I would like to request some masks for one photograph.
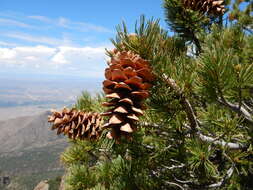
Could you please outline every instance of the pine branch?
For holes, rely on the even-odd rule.
[[[221,104],[227,107],[233,111],[237,113],[241,116],[244,117],[245,120],[253,126],[253,121],[252,117],[250,113],[243,105],[241,106],[238,105],[240,104],[235,104],[231,103],[228,101],[222,96],[220,97],[218,97],[217,101]]]
[[[166,168],[164,169],[172,170],[185,167],[185,164],[181,163],[180,165],[173,165],[169,167],[168,166],[162,165],[162,167]]]
[[[253,114],[253,108],[250,108],[249,104],[248,106],[246,102],[242,101],[242,104],[245,108],[246,109],[252,114]]]
[[[240,149],[244,149],[248,147],[248,146],[244,144],[238,143],[227,142],[223,140],[219,140],[216,138],[212,138],[214,137],[207,136],[203,134],[202,134],[199,130],[195,133],[201,141],[209,143],[213,143],[213,144],[222,146],[223,147],[227,147],[232,150]],[[142,126],[147,126],[156,128],[160,126],[156,124],[152,124],[144,123],[146,124]],[[191,130],[187,131],[189,132],[184,134],[189,134],[190,131],[192,134],[192,128],[190,126],[186,125],[183,125],[187,128]],[[197,123],[200,123],[198,120]],[[199,128],[200,130],[200,127]]]
[[[223,147],[229,147],[227,148],[235,150],[238,149],[245,149],[247,146],[240,143],[236,143],[228,142],[221,140],[217,140],[214,138],[204,135],[198,131],[197,134],[200,139],[205,142],[212,143],[216,145],[221,145]]]
[[[248,146],[238,143],[227,142],[222,140],[218,140],[214,138],[207,136],[203,135],[200,131],[201,127],[200,128],[200,123],[197,118],[196,114],[194,113],[193,108],[188,99],[184,96],[182,91],[178,86],[174,80],[164,75],[164,77],[169,87],[174,90],[176,94],[180,97],[181,97],[181,101],[185,109],[185,111],[187,115],[187,117],[190,123],[190,128],[193,133],[198,136],[199,139],[205,142],[212,143],[216,145],[220,145],[224,147],[228,147],[230,149],[244,149]]]
[[[199,187],[202,189],[207,189],[220,188],[225,185],[228,179],[230,179],[233,174],[234,170],[234,167],[230,167],[232,168],[228,169],[224,177],[218,182],[204,187]],[[193,189],[189,187],[191,186],[194,186],[194,189],[200,185],[195,184],[194,182],[189,180],[190,181],[185,181],[179,180],[174,177],[175,181],[176,181],[181,184],[180,186],[182,187],[182,183],[184,187],[187,187],[187,189]]]
[[[176,94],[182,99],[180,99],[182,103],[190,123],[191,128],[194,132],[195,130],[200,128],[198,123],[197,118],[189,101],[183,94],[182,90],[181,90],[173,79],[169,78],[168,77],[164,75],[164,78],[169,87],[176,92]]]
[[[174,180],[180,183],[181,184],[186,184],[184,185],[189,184],[193,184],[194,182],[190,180],[185,181],[187,180],[180,180],[178,179],[173,175]]]
[[[199,131],[197,131],[196,134],[198,136],[201,141],[214,144],[217,145],[219,145],[223,147],[227,147],[232,150],[242,149],[246,149],[248,146],[244,144],[238,143],[227,142],[223,140],[219,140],[216,138],[212,138],[214,137],[207,136],[203,134]],[[189,126],[185,125],[184,125],[185,127],[190,128]]]
[[[166,181],[165,183],[170,186],[174,186],[178,187],[182,190],[184,190],[186,189],[182,186],[174,182],[170,182]]]
[[[234,167],[231,167],[226,173],[226,174],[222,179],[222,180],[217,183],[209,185],[209,186],[206,187],[208,188],[221,188],[226,182],[229,178],[231,178],[232,175],[234,171]]]

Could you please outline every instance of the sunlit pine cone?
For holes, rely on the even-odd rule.
[[[103,123],[102,118],[99,113],[88,112],[84,112],[73,109],[64,108],[61,112],[53,111],[52,112],[52,116],[51,114],[48,118],[48,122],[52,122],[52,130],[57,129],[57,135],[62,134],[62,133],[72,139],[78,139],[82,140],[87,139],[92,140],[97,139],[100,137],[102,130],[101,131],[102,121]]]
[[[143,115],[143,110],[144,108],[142,103],[149,95],[148,90],[151,86],[151,83],[154,79],[150,66],[148,61],[141,58],[140,56],[129,51],[121,51],[113,50],[114,54],[111,59],[108,63],[109,67],[105,71],[105,77],[106,79],[103,83],[103,89],[109,101],[102,104],[105,106],[110,107],[108,111],[100,115],[109,116],[109,121],[103,126],[106,128],[110,128],[111,130],[107,135],[108,138],[113,138],[119,140],[122,135],[128,138],[136,129],[136,123],[139,119],[138,115],[139,116]]]
[[[193,11],[198,11],[204,14],[206,13],[210,15],[214,15],[216,16],[223,15],[225,13],[225,9],[224,0],[182,0],[183,6],[188,9],[195,10]]]

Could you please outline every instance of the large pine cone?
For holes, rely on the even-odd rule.
[[[150,65],[149,67],[149,62],[143,59],[139,56],[129,51],[121,51],[113,50],[111,52],[113,56],[109,62],[108,61],[109,68],[106,68],[105,73],[106,80],[103,83],[103,89],[106,95],[106,98],[110,99],[110,101],[103,103],[104,106],[111,107],[108,111],[100,115],[108,116],[110,117],[109,122],[103,126],[106,128],[111,128],[111,131],[107,135],[108,138],[113,138],[119,140],[122,135],[128,138],[136,129],[136,123],[139,119],[138,116],[142,115],[144,108],[142,104],[142,100],[146,99],[149,95],[148,90],[151,86],[151,82],[154,80],[154,76],[152,75]]]
[[[204,14],[206,13],[212,15],[218,16],[219,15],[223,15],[225,11],[224,0],[182,0],[183,2],[184,7],[195,11],[198,11]]]
[[[53,111],[52,110],[52,115],[48,117],[48,122],[52,122],[53,123],[52,130],[57,129],[57,135],[61,134],[62,133],[72,139],[82,139],[80,140],[87,139],[98,139],[102,131],[101,128],[102,122],[102,118],[99,113],[85,112],[79,111],[75,109],[71,109],[64,108],[61,112]]]

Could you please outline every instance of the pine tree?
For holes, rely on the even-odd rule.
[[[122,190],[185,189],[190,190],[201,189],[253,189],[253,53],[253,3],[249,1],[222,1],[221,11],[216,5],[209,10],[217,9],[217,14],[197,6],[185,6],[187,1],[177,0],[164,0],[165,17],[173,34],[159,26],[159,21],[153,19],[147,20],[142,16],[136,25],[134,35],[128,31],[125,23],[117,27],[117,36],[112,41],[115,47],[114,51],[107,50],[108,55],[112,60],[117,59],[116,53],[125,54],[129,52],[150,63],[149,75],[155,77],[150,82],[149,97],[145,96],[144,104],[138,103],[138,99],[132,99],[132,88],[127,81],[125,67],[121,67],[117,63],[116,71],[114,80],[108,76],[108,69],[106,72],[105,93],[111,96],[98,95],[93,97],[86,93],[78,100],[75,109],[85,112],[107,112],[102,103],[114,107],[104,117],[100,138],[95,141],[74,139],[70,141],[71,145],[62,155],[61,159],[66,167],[66,190]],[[146,108],[134,124],[135,128],[131,133],[131,138],[110,139],[105,136],[112,129],[107,127],[114,113],[121,114],[116,110],[123,98],[128,106],[120,109],[125,115],[116,120],[121,122],[113,126],[120,128],[122,123],[130,122],[127,118],[130,109],[131,101],[135,101],[137,108]],[[140,80],[134,85],[141,86],[146,83]],[[120,97],[123,92],[128,92],[127,97]],[[212,0],[200,1],[214,4]]]

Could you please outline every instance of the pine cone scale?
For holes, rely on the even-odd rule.
[[[119,93],[112,93],[105,96],[107,98],[111,98],[120,99],[121,97]]]
[[[143,90],[144,91],[137,91],[131,92],[131,94],[133,98],[144,99],[148,97],[149,95],[149,93],[148,92]]]
[[[109,124],[115,125],[116,124],[120,124],[124,121],[123,118],[122,118],[117,114],[112,114],[112,116],[109,120]]]
[[[133,129],[132,129],[130,124],[128,123],[125,124],[120,127],[120,130],[124,132],[131,133],[133,132]]]
[[[117,107],[116,109],[112,110],[117,113],[123,113],[124,114],[129,112],[125,107],[121,106]]]
[[[135,76],[137,76],[137,72],[131,67],[128,67],[124,69],[124,71],[125,75],[129,78],[131,78]]]
[[[125,103],[129,105],[133,105],[133,101],[129,98],[124,98],[118,101],[121,103]]]
[[[121,89],[131,91],[132,90],[130,86],[123,82],[119,82],[121,83],[116,84],[114,88],[115,89],[119,89],[120,90]]]
[[[112,80],[114,81],[121,82],[126,80],[127,78],[127,77],[122,70],[118,69],[116,69],[112,71]]]

